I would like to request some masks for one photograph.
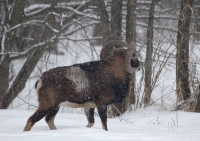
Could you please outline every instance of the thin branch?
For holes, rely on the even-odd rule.
[[[60,6],[56,6],[56,8],[68,10],[79,16],[87,17],[88,18],[99,20],[101,18],[98,16],[89,14],[82,12],[79,11],[71,7]]]
[[[155,87],[155,85],[161,73],[167,62],[175,50],[175,49],[170,53],[172,54],[169,54],[167,58],[164,62],[165,63],[162,63],[156,75],[155,74],[155,78],[152,84],[152,91]]]
[[[75,30],[72,30],[72,31],[65,34],[62,34],[62,36],[67,36],[71,35],[75,33],[83,28],[85,28],[89,26],[93,26],[93,25],[101,23],[98,21],[93,21],[87,24],[81,24],[83,25]],[[77,19],[76,22],[78,22]],[[75,22],[75,21],[74,20],[74,22]],[[80,22],[79,23],[80,25]]]
[[[27,104],[36,108],[38,108],[38,106],[33,105],[24,100],[18,96],[18,98]]]
[[[46,41],[42,42],[39,43],[32,46],[28,49],[25,51],[18,53],[20,52],[12,52],[0,53],[0,55],[5,55],[9,54],[10,55],[10,59],[12,60],[17,59],[21,57],[27,56],[31,51],[36,49],[39,48],[39,47],[47,44],[53,42],[56,37],[57,36],[53,36],[52,38]]]
[[[2,37],[9,32],[10,32],[20,27],[31,24],[44,24],[48,19],[50,15],[55,14],[51,12],[49,13],[48,13],[44,20],[34,20],[19,24],[18,24],[14,26],[9,29],[7,29],[4,33],[0,35],[0,39]]]
[[[79,22],[75,20],[74,21],[76,22],[82,27],[84,31],[87,39],[88,39],[88,41],[91,45],[97,56],[98,56],[98,54],[94,46],[91,41],[90,41],[86,31],[85,28],[84,26],[83,28],[83,25]],[[91,53],[93,57],[92,49],[91,52]],[[98,59],[99,59],[99,58],[98,57]]]
[[[68,37],[62,36],[57,39],[61,40],[65,39],[70,40],[74,42],[81,41],[95,40],[99,40],[103,38],[102,37],[98,37],[86,38],[88,39],[84,38],[74,39]]]

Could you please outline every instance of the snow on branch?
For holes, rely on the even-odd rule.
[[[61,6],[63,5],[59,6],[56,6],[56,8],[57,8],[61,9],[59,8],[63,9],[68,10],[80,16],[81,16],[85,17],[99,20],[101,18],[98,16],[89,14],[82,12],[78,11],[78,10],[71,7]]]
[[[95,40],[98,40],[103,38],[101,37],[94,37],[86,39],[87,38],[81,38],[75,39],[63,36],[61,36],[57,39],[62,40],[66,39],[74,42],[81,41]]]
[[[16,25],[12,27],[11,28],[6,30],[3,34],[0,35],[0,38],[6,34],[7,33],[15,29],[26,25],[40,23],[38,24],[42,24],[46,21],[45,20],[41,21],[42,20],[34,20],[30,21]]]
[[[31,16],[41,12],[48,8],[52,7],[51,6],[50,4],[34,4],[24,9],[25,15],[27,16]]]
[[[9,32],[15,29],[26,25],[33,24],[42,24],[46,23],[46,25],[49,27],[51,28],[49,29],[53,29],[51,30],[57,33],[57,30],[52,28],[51,27],[48,23],[47,24],[46,22],[49,17],[52,13],[54,15],[57,13],[51,12],[49,13],[48,13],[44,20],[32,20],[24,23],[18,24],[14,26],[9,29],[7,29],[4,33],[0,35],[0,39],[2,37]]]
[[[69,6],[73,7],[78,5],[82,5],[80,6],[87,4],[85,3],[90,1],[79,1],[81,2],[75,1],[77,2],[61,2],[56,5],[61,6]]]
[[[65,9],[71,11],[76,14],[79,15],[91,18],[98,19],[100,18],[96,16],[92,16],[89,14],[84,13],[77,10],[78,9],[82,7],[89,2],[91,1],[89,0],[85,0],[87,1],[78,2],[62,3],[57,3],[57,7],[56,5],[55,8],[60,8]],[[24,12],[26,16],[32,16],[36,14],[40,13],[45,10],[51,7],[51,4],[34,4],[24,9]],[[71,7],[77,6],[78,4],[78,8],[76,9],[75,9]]]
[[[47,22],[46,23],[46,24],[53,32],[58,33],[59,33],[59,30],[58,30],[54,28]]]

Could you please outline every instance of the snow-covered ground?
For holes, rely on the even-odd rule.
[[[200,114],[198,113],[181,112],[163,111],[159,111],[154,107],[150,107],[146,109],[139,109],[125,114],[119,118],[108,119],[108,131],[103,131],[99,117],[95,117],[95,123],[93,127],[89,128],[85,127],[87,123],[86,118],[84,114],[70,113],[58,113],[55,119],[55,123],[57,127],[57,130],[50,130],[47,125],[43,119],[36,123],[30,132],[23,132],[26,121],[30,115],[32,115],[34,111],[20,110],[0,110],[0,140],[3,141],[55,141],[100,141],[104,140],[109,141],[200,141]]]

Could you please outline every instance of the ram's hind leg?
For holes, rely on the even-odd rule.
[[[89,128],[93,126],[94,124],[94,108],[84,108],[85,112],[86,117],[87,115],[88,125],[85,127],[89,127]]]
[[[40,106],[35,113],[28,119],[26,124],[24,128],[24,131],[30,131],[34,124],[40,120],[45,116],[46,116],[50,109],[50,107],[46,109],[42,109]]]
[[[48,118],[50,116],[48,116],[49,114],[55,106],[52,105],[55,105],[51,100],[50,98],[46,98],[46,99],[41,97],[39,100],[39,108],[37,110],[28,120],[25,127],[24,126],[24,131],[30,131],[34,124],[40,120],[47,115]],[[51,119],[50,117],[49,119]]]
[[[53,107],[46,116],[45,119],[45,120],[47,123],[50,129],[53,130],[57,129],[54,123],[54,119],[60,107],[58,106],[54,107]]]

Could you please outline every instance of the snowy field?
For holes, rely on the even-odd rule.
[[[0,141],[66,141],[200,141],[200,114],[198,113],[179,112],[163,111],[159,112],[155,107],[151,107],[146,109],[139,109],[133,112],[124,114],[122,117],[118,118],[108,119],[108,131],[103,131],[99,117],[95,117],[96,122],[92,128],[85,127],[87,123],[86,118],[84,114],[70,113],[58,113],[55,119],[55,125],[57,126],[57,130],[50,130],[47,125],[43,119],[36,123],[30,132],[23,132],[26,121],[30,115],[32,115],[34,111],[20,110],[0,110]]]

